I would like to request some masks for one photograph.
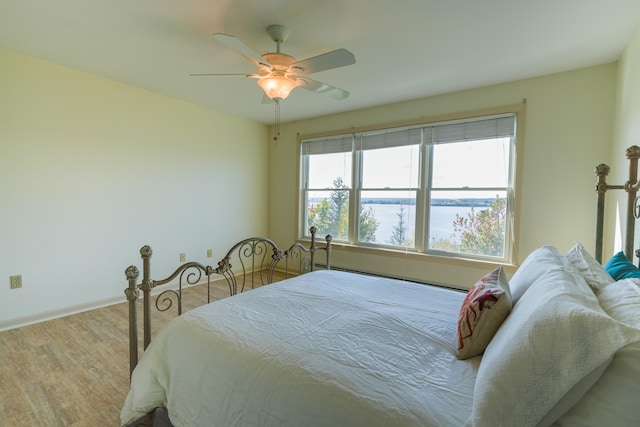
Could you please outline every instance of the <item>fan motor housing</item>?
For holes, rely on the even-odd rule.
[[[295,58],[289,55],[280,53],[267,53],[261,56],[272,65],[275,67],[280,67],[284,69],[288,69],[296,60]]]

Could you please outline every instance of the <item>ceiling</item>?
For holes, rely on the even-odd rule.
[[[274,121],[274,104],[262,104],[262,93],[255,80],[242,77],[190,77],[190,73],[255,73],[253,64],[212,37],[212,33],[221,32],[234,35],[257,53],[275,52],[276,45],[266,33],[266,27],[273,24],[286,25],[290,30],[290,36],[280,49],[299,60],[343,47],[356,54],[356,64],[315,74],[308,77],[351,91],[347,100],[338,101],[323,95],[297,89],[281,104],[281,118],[283,122],[391,103],[616,61],[640,22],[640,1],[632,0],[200,0],[0,0],[0,46],[189,102],[268,124]]]

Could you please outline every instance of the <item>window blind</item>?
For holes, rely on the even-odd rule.
[[[355,135],[341,135],[302,141],[302,155],[309,155],[351,152],[354,147],[354,141],[357,140],[356,149],[365,150],[405,146],[418,144],[422,141],[426,144],[435,144],[510,137],[515,135],[516,118],[515,114],[505,115],[444,123],[407,128],[401,128],[363,133]]]
[[[442,143],[475,140],[490,139],[513,136],[515,132],[515,115],[509,115],[509,116],[478,120],[447,124],[435,125],[431,126],[431,133],[432,143],[437,144]]]
[[[420,144],[422,135],[422,128],[409,128],[411,129],[394,130],[376,133],[361,134],[357,145],[357,149],[366,150],[384,148],[396,147]]]
[[[352,152],[353,148],[353,141],[354,139],[352,135],[340,135],[342,136],[306,140],[302,141],[302,155],[311,155]]]

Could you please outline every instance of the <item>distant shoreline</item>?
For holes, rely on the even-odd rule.
[[[491,203],[495,202],[496,198],[486,198],[476,199],[463,198],[459,199],[431,199],[431,206],[449,207],[490,207]],[[365,198],[360,202],[364,205],[378,204],[379,205],[415,205],[415,199],[397,198]],[[323,199],[311,199],[310,202],[315,204],[322,202]]]
[[[488,207],[497,199],[493,198],[471,199],[462,198],[464,199],[431,199],[431,206],[436,206],[469,207]],[[406,199],[372,198],[362,199],[361,203],[364,205],[371,204],[415,205],[415,199]]]

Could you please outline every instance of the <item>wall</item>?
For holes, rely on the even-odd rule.
[[[640,144],[640,27],[638,27],[619,60],[615,109],[614,137],[611,149],[610,175],[607,180],[609,184],[620,185],[628,181],[629,163],[625,156],[625,151],[628,147]],[[626,228],[624,214],[627,204],[626,193],[622,191],[607,192],[607,216],[605,220],[605,226],[606,230],[605,239],[606,250],[603,256],[603,263],[614,253],[623,249],[620,243]],[[636,238],[635,249],[640,248],[638,236]],[[638,235],[638,225],[636,225],[636,237]]]
[[[552,244],[564,252],[579,240],[590,250],[594,250],[595,207],[594,165],[609,161],[616,79],[616,63],[600,66],[385,106],[284,124],[280,143],[270,145],[270,211],[269,231],[272,238],[287,240],[295,238],[297,207],[292,194],[297,194],[297,181],[290,179],[298,174],[297,134],[303,135],[443,116],[450,114],[491,108],[519,103],[526,97],[524,136],[519,148],[519,184],[517,221],[516,264],[541,245]],[[453,262],[434,257],[385,256],[374,251],[365,253],[348,248],[334,250],[334,263],[363,270],[467,288],[494,266],[480,263]]]
[[[209,263],[222,256],[231,243],[250,235],[266,235],[268,225],[266,216],[268,163],[268,129],[264,125],[207,109],[6,50],[0,50],[0,192],[2,199],[0,261],[0,329],[6,328],[115,301],[124,301],[125,269],[130,264],[141,266],[138,249],[148,243],[154,250],[154,275],[168,275],[177,266],[180,252],[185,252],[188,260]],[[23,288],[9,290],[9,275],[23,276]],[[206,251],[213,248],[214,259],[206,259]]]

